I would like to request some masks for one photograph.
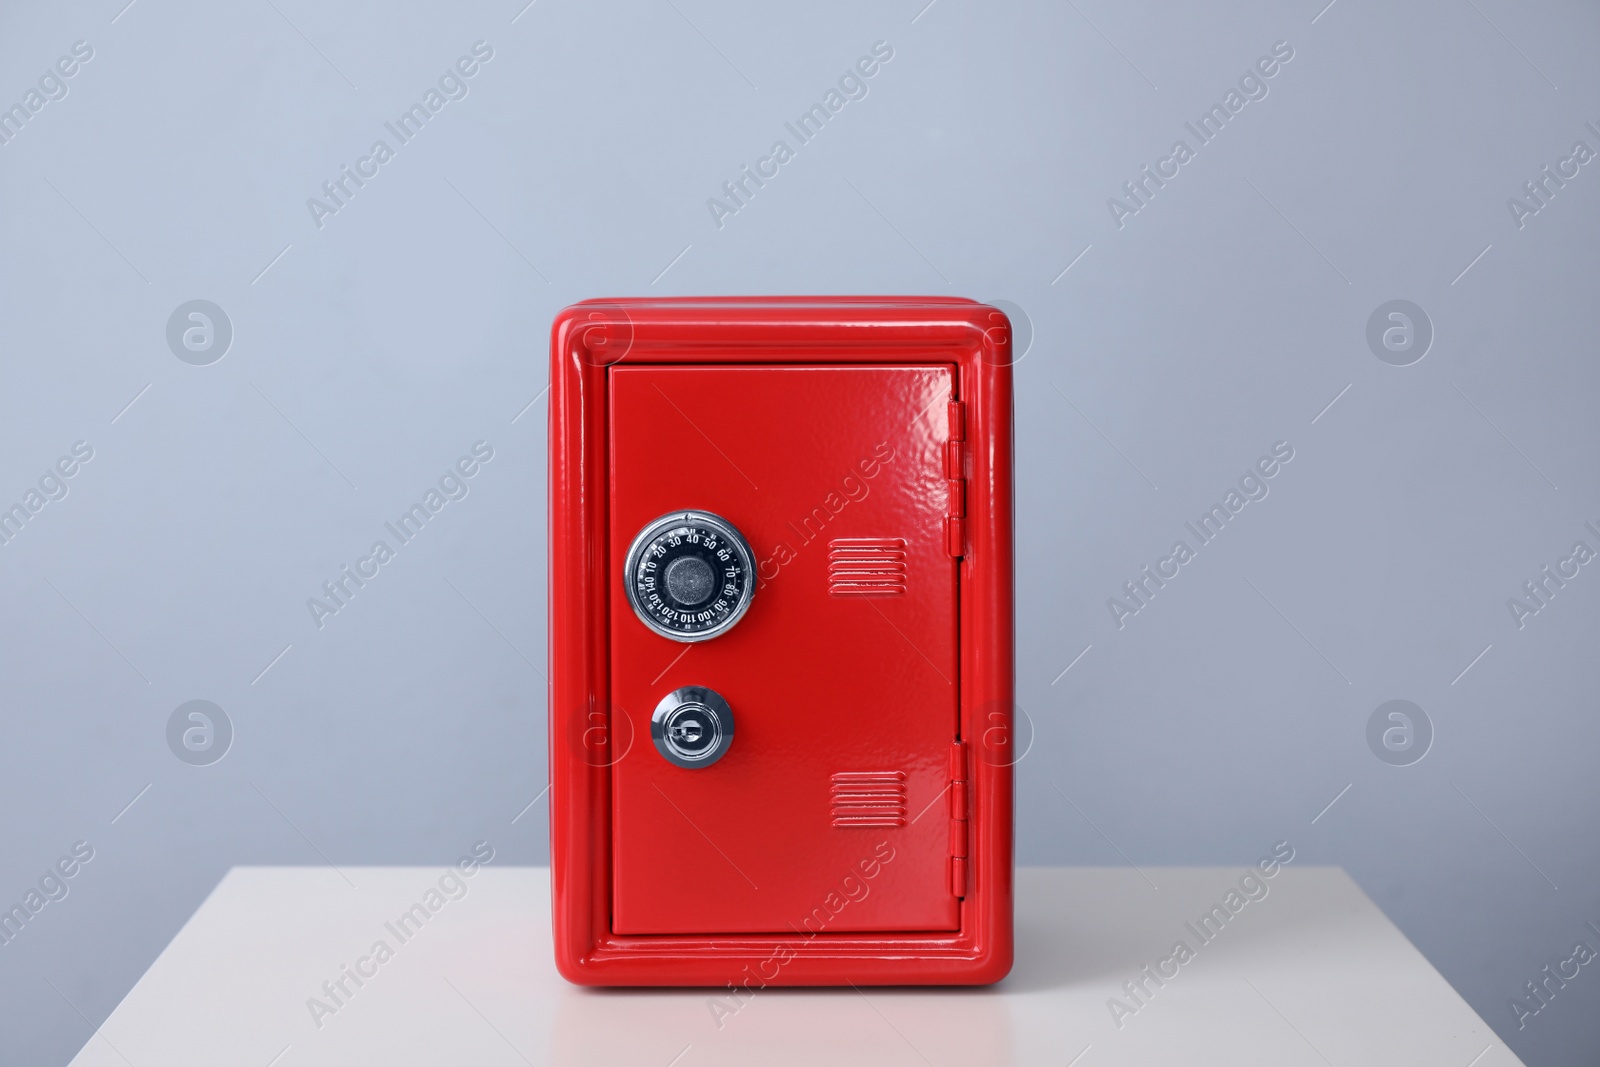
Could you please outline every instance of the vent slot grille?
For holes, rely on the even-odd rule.
[[[843,772],[832,775],[830,803],[832,825],[839,828],[856,827],[902,827],[906,825],[906,774],[898,772]]]
[[[828,575],[828,591],[832,596],[898,597],[906,592],[906,541],[899,538],[839,538],[829,542]]]

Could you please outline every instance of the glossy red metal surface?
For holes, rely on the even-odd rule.
[[[611,554],[620,559],[637,531],[663,513],[692,505],[731,520],[756,550],[758,588],[747,614],[724,636],[687,646],[641,626],[615,580],[610,601],[612,702],[640,722],[664,695],[684,685],[709,685],[730,702],[737,717],[737,737],[725,757],[704,769],[675,766],[640,744],[613,767],[614,923],[616,933],[784,933],[807,921],[826,930],[953,930],[958,912],[946,875],[949,830],[942,811],[911,821],[946,791],[950,747],[957,737],[956,560],[946,552],[944,448],[953,367],[773,366],[629,367],[610,368]],[[818,899],[882,848],[870,891],[825,921],[812,917]]]
[[[565,977],[588,985],[979,983],[1002,978],[1011,963],[1011,415],[1009,325],[995,308],[949,298],[795,298],[588,302],[563,311],[552,331],[550,724],[553,898],[557,963]],[[715,512],[738,528],[754,550],[757,589],[746,614],[724,634],[691,645],[657,634],[637,618],[624,593],[623,558],[636,533],[661,514],[689,508]],[[689,684],[714,688],[733,706],[738,732],[720,761],[691,769],[668,762],[650,741],[650,713],[663,696]]]

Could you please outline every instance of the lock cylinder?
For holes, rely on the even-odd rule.
[[[641,622],[653,631],[671,640],[688,643],[707,640],[721,635],[737,623],[748,608],[754,594],[754,555],[747,541],[730,522],[708,511],[685,510],[668,513],[647,524],[635,537],[625,557],[623,579],[628,601]]]
[[[652,717],[651,736],[657,750],[665,759],[679,767],[694,769],[711,765],[724,756],[733,742],[734,724],[732,709],[721,695],[707,687],[689,686],[677,689],[659,702]]]

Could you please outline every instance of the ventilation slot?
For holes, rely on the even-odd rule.
[[[906,590],[906,541],[899,538],[839,538],[829,542],[828,591],[833,596],[855,596],[886,597],[903,595]]]
[[[845,772],[832,775],[831,785],[831,822],[834,827],[901,827],[906,825],[906,809],[905,774],[901,772]]]

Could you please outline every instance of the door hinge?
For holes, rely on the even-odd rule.
[[[949,438],[946,443],[944,464],[949,496],[945,528],[947,552],[953,557],[964,557],[966,549],[965,514],[966,510],[966,451],[964,402],[952,400],[948,404]]]
[[[967,773],[966,746],[960,741],[954,743],[951,753],[951,779],[948,791],[950,828],[949,886],[953,896],[959,898],[966,898],[968,883],[968,856],[969,796]]]

